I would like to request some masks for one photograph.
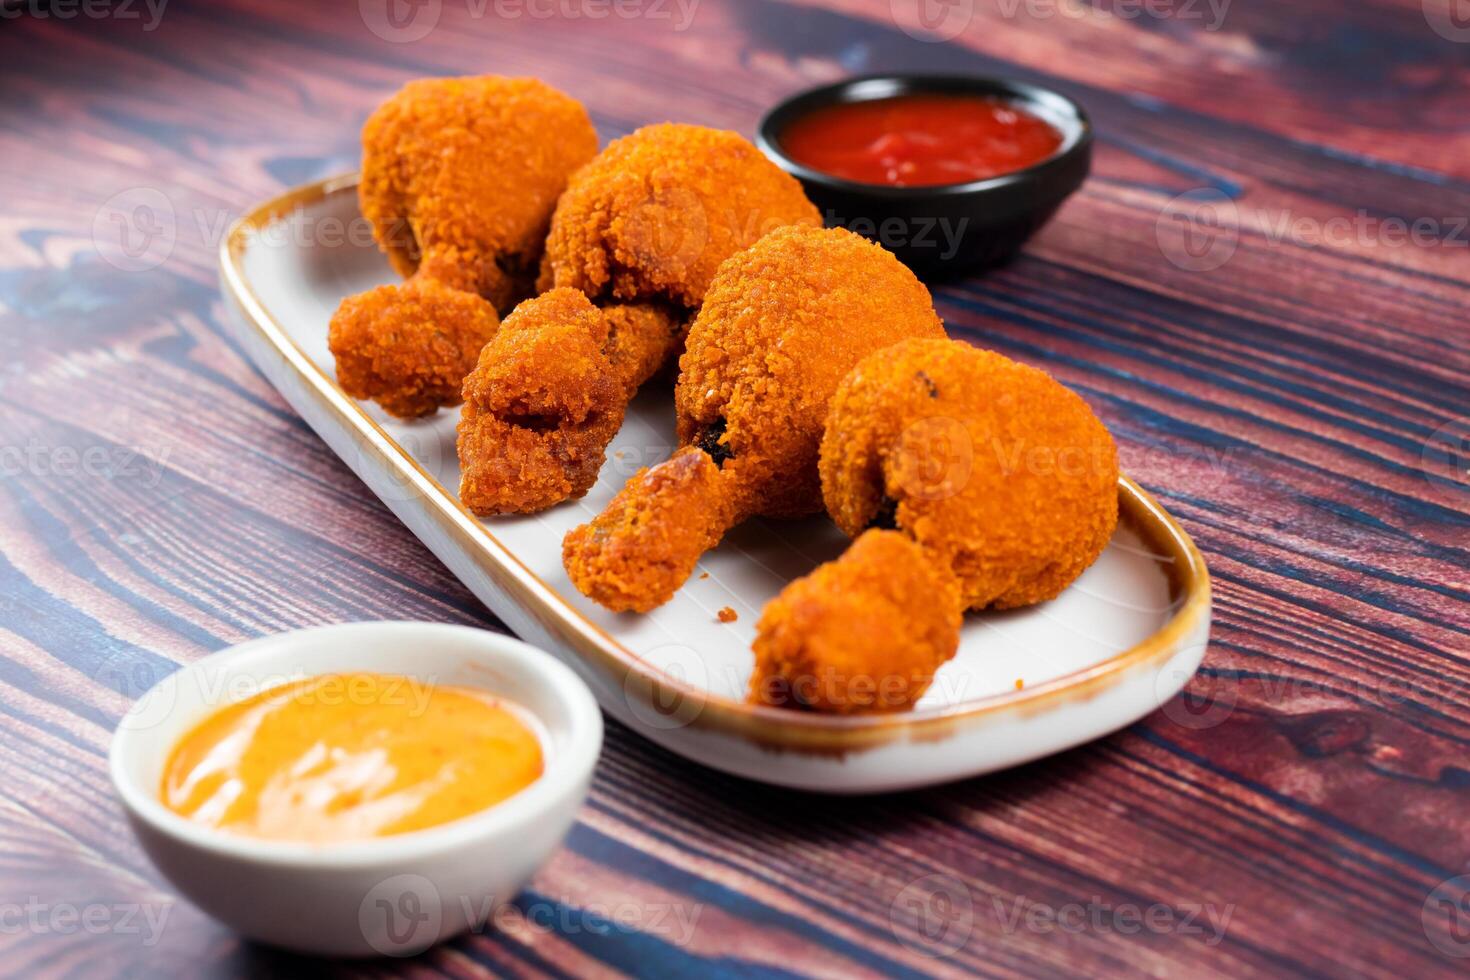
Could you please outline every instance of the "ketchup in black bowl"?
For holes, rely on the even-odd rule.
[[[804,92],[776,106],[761,122],[757,142],[772,159],[799,179],[829,225],[841,225],[881,243],[923,276],[933,279],[994,264],[1011,257],[1083,181],[1090,167],[1091,126],[1080,106],[1057,93],[1023,83],[966,76],[882,76],[857,79]]]
[[[1051,124],[1014,103],[991,97],[915,94],[858,102],[839,103],[815,110],[789,124],[779,136],[780,146],[794,160],[817,171],[858,182],[894,186],[928,186],[974,182],[1022,169],[1051,157],[1062,143],[1062,134]]]

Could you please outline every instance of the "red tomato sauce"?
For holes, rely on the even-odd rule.
[[[1062,142],[1062,134],[1049,123],[1009,102],[992,98],[946,95],[905,95],[882,99],[834,105],[818,109],[790,123],[778,137],[782,149],[792,160],[818,171],[858,182],[896,186],[927,186],[971,182],[1023,169],[1054,154]]]

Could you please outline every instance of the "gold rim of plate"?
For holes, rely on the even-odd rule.
[[[1003,713],[1035,714],[1071,700],[1086,700],[1119,682],[1134,668],[1165,663],[1197,629],[1210,608],[1210,582],[1204,559],[1191,539],[1163,507],[1127,476],[1119,476],[1120,520],[1139,533],[1169,575],[1173,616],[1148,639],[1099,663],[1034,686],[949,705],[903,713],[842,717],[754,705],[690,686],[648,664],[584,616],[505,547],[488,527],[461,504],[456,493],[440,485],[307,355],[263,306],[244,274],[242,260],[250,236],[285,215],[336,194],[354,192],[359,178],[355,172],[302,185],[256,206],[233,224],[219,252],[221,281],[242,314],[241,319],[304,383],[304,391],[354,435],[360,449],[414,485],[436,525],[474,557],[491,581],[557,638],[649,710],[667,716],[676,712],[684,727],[738,736],[772,749],[837,755],[872,748],[900,739],[940,740],[962,727],[988,721]]]

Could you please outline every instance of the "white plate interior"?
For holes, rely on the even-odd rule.
[[[573,589],[561,565],[561,540],[567,531],[595,515],[638,468],[666,459],[674,447],[674,413],[669,380],[657,378],[638,396],[611,447],[597,485],[583,498],[530,517],[501,517],[483,521],[489,532],[573,607],[646,662],[695,686],[736,700],[743,697],[754,662],[750,647],[760,610],[787,582],[840,553],[847,539],[824,517],[792,522],[755,520],[736,530],[702,561],[690,580],[669,603],[647,615],[609,613]],[[1042,683],[1096,665],[1145,640],[1165,624],[1176,608],[1162,562],[1131,529],[1121,528],[1100,559],[1058,599],[1023,610],[967,615],[957,656],[942,669],[917,708],[948,706]],[[326,340],[328,320],[343,297],[396,279],[359,215],[353,191],[333,193],[272,225],[245,249],[242,268],[259,301],[307,356],[330,377],[336,378]],[[453,498],[460,479],[454,439],[459,409],[443,411],[430,420],[407,422],[394,419],[369,402],[362,407]],[[717,613],[725,606],[737,612],[736,622],[720,623]]]

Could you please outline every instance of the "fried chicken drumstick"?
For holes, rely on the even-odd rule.
[[[463,463],[461,498],[479,513],[538,510],[584,491],[596,481],[606,446],[623,422],[623,407],[639,381],[651,374],[666,355],[662,348],[645,342],[649,336],[668,332],[667,320],[646,306],[627,306],[601,311],[578,290],[560,287],[519,305],[503,323],[497,336],[481,350],[478,365],[464,381],[464,406],[458,431],[458,450]]]
[[[792,227],[777,230],[721,264],[690,330],[675,394],[681,448],[670,460],[635,475],[599,517],[569,533],[563,547],[564,564],[575,587],[609,609],[647,611],[668,600],[690,574],[700,556],[736,524],[752,516],[795,517],[821,510],[817,455],[829,401],[845,373],[863,357],[904,338],[945,336],[927,290],[892,254],[845,230]]]
[[[839,385],[824,429],[819,468],[826,509],[841,529],[857,539],[844,555],[791,584],[766,606],[758,625],[750,700],[831,712],[889,711],[910,708],[957,649],[962,610],[1024,606],[1054,598],[1096,560],[1113,534],[1118,517],[1116,448],[1109,433],[1081,398],[1042,371],[957,341],[909,340],[864,359]]]
[[[909,709],[929,686],[937,669],[953,657],[958,645],[962,614],[956,579],[908,536],[894,531],[870,530],[858,537],[843,555],[788,585],[763,611],[755,643],[756,665],[750,687],[751,702],[833,713],[874,713]]]
[[[526,313],[545,329],[505,335],[491,343],[464,389],[466,406],[460,428],[461,500],[478,515],[535,512],[584,494],[596,480],[606,446],[621,425],[628,402],[643,383],[681,348],[687,327],[721,261],[770,230],[785,225],[820,225],[819,215],[798,184],[738,134],[697,126],[661,123],[615,141],[572,178],[555,211],[540,273],[539,290],[578,291],[587,298],[579,304],[566,297]],[[575,360],[549,385],[533,365],[552,365],[562,351]],[[553,392],[561,382],[575,387]]]
[[[505,313],[532,290],[554,206],[570,175],[596,153],[596,133],[580,103],[537,80],[485,76],[412,81],[371,114],[363,130],[364,158],[358,199],[376,240],[406,283],[379,287],[345,301],[331,320],[329,340],[341,386],[353,397],[374,400],[395,417],[417,417],[460,402],[462,381]]]

